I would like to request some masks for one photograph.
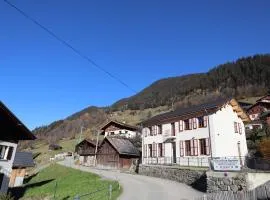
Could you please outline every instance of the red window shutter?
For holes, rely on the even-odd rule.
[[[180,141],[180,156],[183,157],[184,155],[184,146],[183,141]]]
[[[206,154],[209,155],[210,155],[210,151],[209,138],[207,138],[205,139],[206,147]]]
[[[192,119],[189,119],[189,130],[193,129],[192,128]]]
[[[204,127],[207,127],[207,120],[208,122],[207,118],[209,117],[205,116],[203,117],[204,119]]]
[[[181,119],[179,122],[179,132],[183,131],[183,121]]]
[[[191,156],[194,156],[194,140],[190,140],[191,152]]]
[[[162,143],[162,157],[165,157],[165,145],[166,144]]]
[[[197,127],[197,119],[195,118],[193,118],[193,129],[196,129]]]
[[[194,139],[196,140],[192,140],[194,141],[194,155],[197,156],[198,154],[198,140]]]

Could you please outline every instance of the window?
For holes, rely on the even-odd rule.
[[[158,125],[158,134],[162,134],[162,125]]]
[[[158,156],[160,157],[164,157],[165,152],[164,143],[159,143],[158,145],[158,149],[159,155]]]
[[[174,136],[175,136],[175,123],[171,123],[171,135]]]
[[[192,128],[192,119],[186,119],[188,120],[184,120],[185,128],[185,130],[191,130]]]
[[[13,152],[13,147],[6,146],[0,145],[0,159],[3,160],[11,160]]]
[[[237,122],[234,122],[234,127],[235,133],[238,133],[238,127]]]
[[[153,135],[157,135],[157,126],[153,126]]]
[[[194,139],[190,140],[185,141],[186,156],[197,156],[198,154],[198,140]]]
[[[180,141],[180,156],[183,157],[184,155],[184,141]]]
[[[179,122],[179,132],[183,131],[183,121],[181,119]]]
[[[240,134],[242,134],[242,127],[240,123],[238,123],[239,133]]]
[[[200,155],[209,155],[210,153],[209,142],[209,138],[203,138],[205,139],[201,139],[199,140],[200,146]]]
[[[197,119],[195,118],[193,118],[193,129],[196,129],[197,127]]]
[[[149,144],[148,147],[149,151],[148,149],[149,157],[152,157],[152,144]]]
[[[200,117],[198,117],[199,127],[200,128],[204,127],[204,117],[202,116]]]
[[[126,129],[125,133],[127,134],[128,132]]]
[[[122,131],[120,129],[119,134],[122,134]]]
[[[110,135],[114,135],[114,132],[110,132]]]
[[[185,141],[185,154],[186,156],[190,156],[191,155],[191,151],[190,140],[186,140],[188,141]]]
[[[150,136],[154,135],[153,134],[153,127],[151,127],[153,126],[149,127],[150,132]]]

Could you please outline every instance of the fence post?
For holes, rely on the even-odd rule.
[[[77,194],[74,198],[74,200],[80,200],[80,196],[78,195]]]
[[[110,183],[109,188],[109,198],[107,199],[111,200],[112,196],[112,185]]]
[[[54,195],[53,199],[55,200],[56,199],[56,195],[57,185],[57,180],[55,183],[54,191]]]

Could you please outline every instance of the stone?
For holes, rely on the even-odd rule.
[[[225,178],[226,179],[223,179],[224,186],[225,185],[230,185],[231,183],[230,179]]]
[[[219,187],[221,191],[228,191],[230,189],[229,186],[225,185],[222,185]]]

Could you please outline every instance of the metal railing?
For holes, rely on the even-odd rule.
[[[220,159],[221,160],[234,160],[238,161],[236,164],[240,166],[241,170],[249,170],[247,169],[253,170],[270,171],[270,160],[268,159],[256,157],[241,157],[237,156],[217,157],[197,157],[193,156],[195,157],[175,157],[177,158],[169,157],[150,157],[146,158],[144,157],[142,161],[142,164],[151,165],[165,165],[169,166],[176,165],[187,167],[209,167],[214,170],[213,167],[213,162]]]

